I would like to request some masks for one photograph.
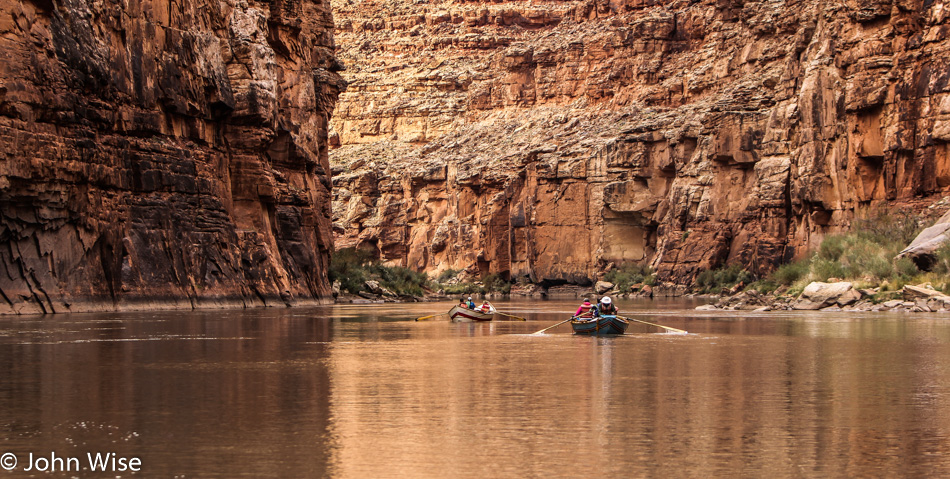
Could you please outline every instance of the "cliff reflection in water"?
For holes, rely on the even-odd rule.
[[[4,448],[24,457],[29,453],[72,455],[99,450],[140,456],[145,476],[262,477],[603,476],[687,477],[732,475],[789,477],[942,475],[950,472],[950,347],[950,325],[934,316],[840,315],[771,315],[757,319],[661,312],[643,318],[690,330],[690,335],[653,334],[649,327],[632,326],[628,336],[603,339],[570,336],[565,328],[538,337],[526,334],[555,323],[569,304],[544,301],[526,322],[483,324],[404,321],[431,312],[433,305],[389,305],[292,310],[86,315],[4,320],[0,329],[0,424]]]
[[[785,319],[752,321],[660,320],[701,333],[687,336],[644,334],[610,339],[580,338],[562,334],[542,336],[488,336],[459,341],[455,337],[420,339],[372,345],[334,344],[331,355],[331,431],[341,446],[334,462],[350,477],[395,472],[416,477],[437,471],[453,476],[488,474],[566,476],[619,474],[654,477],[742,474],[790,477],[938,475],[950,470],[948,431],[948,325],[932,319],[902,319],[880,316],[851,319],[800,315]],[[425,328],[460,332],[489,325],[441,325]],[[529,324],[523,331],[539,329]]]
[[[197,476],[202,477],[318,477],[328,470],[331,442],[327,436],[329,378],[324,364],[333,323],[293,310],[252,310],[185,313],[74,315],[19,320],[6,318],[0,325],[0,369],[0,434],[8,440],[4,445],[23,460],[30,453],[85,456],[86,451],[108,451],[141,457],[145,477]]]

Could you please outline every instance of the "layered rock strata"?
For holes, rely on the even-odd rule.
[[[689,283],[699,271],[735,261],[761,273],[817,244],[825,234],[848,229],[852,220],[889,208],[919,208],[950,187],[950,25],[946,3],[928,0],[675,1],[405,2],[333,0],[339,27],[337,39],[350,85],[330,126],[334,168],[334,226],[338,245],[372,248],[385,260],[434,273],[450,268],[523,277],[542,283],[590,282],[612,264],[634,262],[651,264],[663,279]]]
[[[307,0],[188,2],[156,1],[26,0],[0,2],[0,279],[0,313],[272,305],[324,300],[331,293],[325,273],[332,241],[330,225],[330,177],[327,150],[328,117],[344,84],[337,74],[329,4]]]

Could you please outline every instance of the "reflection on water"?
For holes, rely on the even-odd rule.
[[[620,303],[632,317],[689,330],[689,335],[659,334],[654,327],[633,323],[625,336],[612,338],[574,337],[566,324],[540,336],[529,334],[564,319],[577,305],[564,301],[527,302],[497,303],[501,310],[530,319],[483,324],[411,319],[448,309],[451,304],[357,305],[307,309],[78,315],[0,319],[0,453],[75,456],[100,450],[142,458],[142,473],[149,477],[371,477],[596,476],[685,477],[738,475],[787,477],[944,475],[950,472],[950,322],[938,315],[729,313],[682,310],[682,304]]]

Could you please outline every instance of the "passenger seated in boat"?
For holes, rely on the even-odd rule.
[[[583,303],[577,310],[574,315],[576,317],[580,319],[588,319],[593,317],[593,307],[589,300],[585,300]]]
[[[468,304],[465,298],[461,296],[460,301],[458,306],[461,307],[468,308]]]
[[[617,315],[618,311],[615,305],[612,304],[611,298],[604,296],[600,301],[597,307],[594,308],[594,316],[613,315]]]
[[[469,308],[467,309],[476,310],[476,306],[473,300],[472,301],[472,297],[468,297],[468,299],[466,305]]]
[[[481,312],[486,313],[492,312],[494,310],[493,309],[490,303],[486,300],[485,300],[480,307]]]

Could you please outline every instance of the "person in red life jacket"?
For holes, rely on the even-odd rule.
[[[615,305],[613,305],[610,297],[604,296],[600,301],[598,305],[595,309],[595,316],[613,315],[617,315],[618,311]]]
[[[493,309],[490,304],[487,300],[485,300],[480,307],[481,312],[486,313],[492,312],[494,310]]]
[[[582,305],[579,306],[574,315],[575,317],[582,318],[592,318],[593,314],[592,310],[593,306],[586,298]]]

